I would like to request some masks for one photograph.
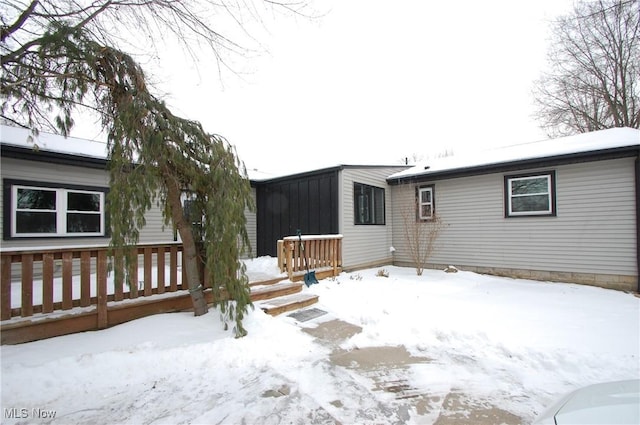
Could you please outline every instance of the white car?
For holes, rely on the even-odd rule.
[[[620,424],[640,424],[640,379],[610,382],[592,385],[579,389],[568,394],[550,407],[535,420],[534,425],[605,424],[609,425]]]

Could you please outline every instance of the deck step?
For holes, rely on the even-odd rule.
[[[274,316],[287,312],[300,309],[314,304],[318,302],[318,295],[312,294],[308,292],[302,292],[267,300],[257,304],[258,307],[268,314]]]
[[[255,280],[250,282],[249,285],[251,287],[257,286],[272,285],[276,284],[288,278],[286,277],[288,276],[281,276],[283,277],[278,277],[261,280]]]
[[[302,290],[302,283],[284,282],[260,286],[251,287],[251,299],[253,302],[258,301],[271,299],[297,293]]]

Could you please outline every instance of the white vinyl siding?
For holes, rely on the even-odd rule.
[[[392,230],[390,213],[391,207],[390,188],[385,181],[388,176],[398,171],[397,167],[354,167],[345,167],[341,172],[340,185],[341,189],[340,200],[340,212],[340,232],[343,236],[343,268],[356,268],[371,265],[392,263],[393,259],[390,249],[392,238]],[[354,183],[360,183],[384,189],[385,198],[384,203],[386,207],[384,225],[355,225]]]
[[[504,174],[491,174],[437,181],[438,213],[445,225],[430,263],[469,266],[583,273],[637,275],[636,254],[636,216],[634,158],[619,159],[568,165],[554,167],[556,182],[556,217],[531,217],[521,220],[505,218]],[[394,230],[393,242],[398,262],[410,262],[402,236],[402,221],[397,213],[403,205],[413,202],[416,185],[400,185],[393,188]],[[532,173],[546,170],[526,170]]]
[[[28,161],[20,159],[1,157],[2,178],[28,181],[87,186],[109,188],[109,175],[107,170],[71,166],[45,162]],[[109,243],[109,239],[105,237],[84,237],[80,238],[31,238],[2,240],[2,248],[6,249],[30,247],[59,247],[85,245],[89,246],[94,245],[102,246]],[[152,207],[146,214],[146,226],[140,231],[140,243],[170,242],[174,241],[172,225],[165,226],[163,220],[161,209],[154,203]],[[4,220],[0,220],[0,234],[4,234],[3,230]],[[4,211],[4,199],[0,199],[0,210]]]
[[[251,252],[247,252],[242,255],[247,258],[251,258],[255,257],[257,249],[257,216],[255,212],[252,212],[245,208],[246,228],[249,239],[251,246]],[[256,190],[253,186],[251,189],[251,194],[254,204],[256,204]]]

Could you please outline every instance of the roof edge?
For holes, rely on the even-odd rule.
[[[532,168],[544,167],[576,163],[591,162],[628,157],[640,156],[640,146],[635,145],[604,149],[545,157],[532,158],[466,167],[410,175],[397,177],[391,177],[387,178],[387,183],[391,185],[398,185],[404,183],[421,182],[433,180],[438,180],[504,172]]]
[[[76,154],[56,152],[45,150],[35,150],[31,148],[2,143],[0,146],[0,154],[4,157],[33,161],[56,163],[57,164],[68,165],[86,168],[101,169],[106,169],[109,160],[95,157]]]
[[[361,169],[384,168],[390,168],[407,169],[411,166],[394,164],[395,165],[362,165],[342,164],[333,166],[321,168],[313,170],[305,171],[279,176],[262,179],[249,179],[253,185],[267,184],[292,179],[308,177],[339,171],[346,169]]]

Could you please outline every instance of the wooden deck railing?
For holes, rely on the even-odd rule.
[[[108,247],[64,248],[35,251],[4,251],[0,253],[1,261],[1,279],[0,320],[4,321],[19,317],[28,318],[39,313],[67,312],[77,307],[95,307],[97,311],[97,328],[104,328],[108,326],[107,313],[107,302],[120,301],[181,290],[183,280],[178,270],[179,254],[182,250],[182,245],[178,243],[142,245],[134,248],[139,264],[132,263],[126,281],[123,273],[113,273],[114,269],[124,270],[124,258],[122,254],[110,256]]]
[[[342,235],[333,235],[312,235],[292,236],[286,237],[277,242],[278,264],[281,272],[286,272],[291,280],[298,276],[301,276],[307,269],[319,271],[324,273],[329,272],[330,275],[335,276],[341,272],[342,262]]]

